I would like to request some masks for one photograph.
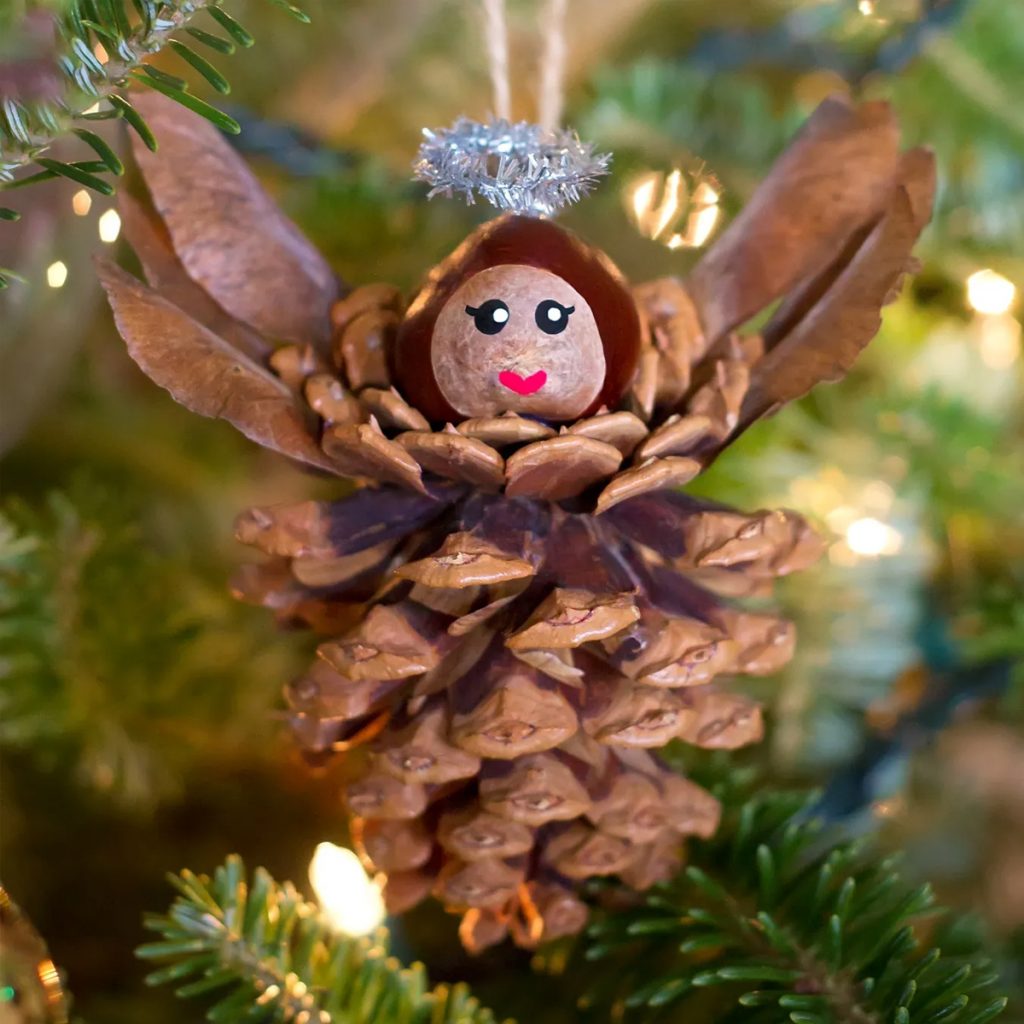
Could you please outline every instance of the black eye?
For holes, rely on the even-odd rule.
[[[473,317],[477,330],[486,335],[496,335],[504,328],[510,317],[509,309],[505,303],[498,299],[491,299],[476,307],[467,306],[465,310],[467,314]]]
[[[538,304],[535,314],[535,320],[537,324],[545,333],[553,335],[561,333],[567,327],[569,315],[574,312],[575,306],[566,307],[554,300],[548,299]]]

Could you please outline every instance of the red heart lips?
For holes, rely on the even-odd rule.
[[[546,371],[540,370],[525,378],[512,370],[504,370],[499,373],[499,381],[502,385],[516,393],[525,396],[533,394],[542,388],[546,382],[547,376]]]

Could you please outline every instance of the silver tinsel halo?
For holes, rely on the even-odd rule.
[[[460,117],[451,128],[436,131],[424,128],[425,141],[421,145],[414,166],[414,176],[432,186],[428,197],[462,195],[471,204],[479,196],[501,210],[536,216],[553,213],[564,206],[577,202],[593,188],[599,177],[607,173],[611,155],[594,153],[592,144],[582,143],[576,133],[568,129],[550,130],[528,122],[511,123],[505,120],[495,120],[485,123]]]

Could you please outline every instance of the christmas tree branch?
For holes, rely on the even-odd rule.
[[[896,858],[881,859],[868,842],[847,840],[839,830],[826,828],[811,816],[812,802],[809,796],[784,792],[760,794],[731,808],[716,839],[695,848],[692,862],[676,880],[652,892],[639,907],[608,913],[591,926],[585,957],[601,963],[601,976],[586,998],[590,1004],[622,1002],[628,1010],[712,1004],[731,1021],[790,1020],[797,1024],[936,1024],[940,1021],[983,1024],[997,1016],[1007,1003],[996,991],[998,975],[977,952],[944,954],[937,948],[921,950],[921,920],[939,914],[929,885],[912,886],[899,877]]]
[[[240,131],[236,120],[191,93],[185,80],[146,63],[154,54],[169,48],[221,93],[229,92],[228,82],[196,47],[227,55],[254,42],[250,33],[222,9],[221,0],[73,0],[53,18],[53,52],[10,65],[7,77],[17,83],[19,66],[32,84],[2,97],[0,104],[0,179],[8,189],[59,175],[108,195],[114,189],[101,173],[123,174],[122,163],[106,142],[87,127],[94,121],[123,118],[152,149],[156,142],[140,114],[121,93],[131,83],[141,84],[165,94],[231,133]],[[87,146],[87,159],[66,162],[49,158],[46,154],[56,141],[73,134]],[[204,11],[221,31],[216,34],[193,24]],[[300,20],[307,21],[307,15],[283,0],[271,0]]]
[[[179,894],[166,916],[147,917],[146,926],[162,935],[160,941],[141,946],[138,956],[166,963],[147,978],[151,984],[175,983],[180,997],[222,992],[221,999],[207,1014],[214,1021],[291,1021],[308,1024],[493,1024],[494,1014],[479,1005],[463,985],[437,987],[429,991],[423,964],[403,967],[387,952],[387,933],[382,928],[374,937],[349,938],[334,932],[318,910],[289,883],[278,883],[261,868],[248,881],[241,858],[231,857],[210,878],[185,871],[169,878]]]

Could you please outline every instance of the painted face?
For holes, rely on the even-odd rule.
[[[567,282],[549,271],[526,265],[499,265],[474,274],[451,295],[436,319],[430,356],[436,381],[445,400],[460,414],[467,417],[490,416],[510,411],[556,420],[575,419],[594,402],[604,383],[606,370],[604,351],[593,312],[580,294]]]

